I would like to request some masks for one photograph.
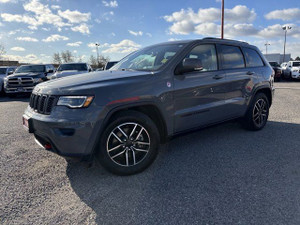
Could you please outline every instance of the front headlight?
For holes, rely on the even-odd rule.
[[[58,101],[57,104],[57,105],[70,107],[71,108],[84,108],[88,107],[91,103],[94,97],[92,96],[61,96]]]
[[[33,79],[34,83],[39,83],[43,81],[42,78],[35,78]]]

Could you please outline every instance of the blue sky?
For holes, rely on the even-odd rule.
[[[220,0],[215,1],[193,0],[166,0],[162,1],[124,0],[103,1],[87,0],[0,0],[0,43],[5,47],[6,53],[2,58],[34,63],[43,62],[52,62],[52,53],[67,50],[72,51],[77,58],[82,58],[83,61],[88,61],[91,54],[95,54],[95,42],[100,43],[99,52],[113,60],[118,60],[132,51],[151,44],[173,40],[202,38],[206,36],[220,37]],[[225,37],[235,39],[247,41],[258,46],[261,50],[265,51],[264,43],[269,42],[268,52],[283,52],[283,31],[281,27],[288,24],[293,27],[288,33],[287,52],[292,53],[292,57],[300,56],[300,0],[285,0],[284,4],[279,2],[255,0],[247,1],[231,1],[225,0]]]

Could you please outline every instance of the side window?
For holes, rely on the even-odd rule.
[[[200,71],[213,71],[218,69],[217,62],[217,58],[215,46],[212,44],[201,44],[203,45],[199,45],[192,49],[191,52],[184,58],[196,58],[201,60],[203,69]]]
[[[229,69],[240,68],[244,68],[245,66],[243,55],[239,47],[234,46],[222,45],[221,44],[223,63],[223,69]]]
[[[257,52],[255,50],[247,48],[243,48],[245,54],[246,64],[247,67],[255,67],[264,66],[264,64],[261,58]]]

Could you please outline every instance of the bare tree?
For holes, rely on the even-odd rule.
[[[89,63],[94,67],[97,67],[97,63],[98,65],[96,57],[93,55],[91,55],[89,59]]]
[[[4,47],[1,43],[0,46],[0,60],[2,57],[6,52]]]
[[[61,57],[64,63],[73,62],[74,62],[74,57],[71,51],[67,50],[66,51],[62,51],[61,53]]]
[[[108,56],[106,57],[102,55],[99,55],[98,62],[98,68],[104,67],[106,64],[110,59]]]
[[[56,64],[61,64],[62,62],[61,58],[60,53],[54,53],[53,56],[53,63]]]

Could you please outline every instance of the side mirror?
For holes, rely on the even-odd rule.
[[[201,71],[203,69],[202,62],[200,59],[194,58],[185,58],[182,63],[183,64],[176,69],[176,74],[182,74],[197,71]]]
[[[54,71],[53,70],[49,70],[48,73],[53,73]]]
[[[13,74],[14,72],[13,71],[9,71],[8,74],[9,75]]]

